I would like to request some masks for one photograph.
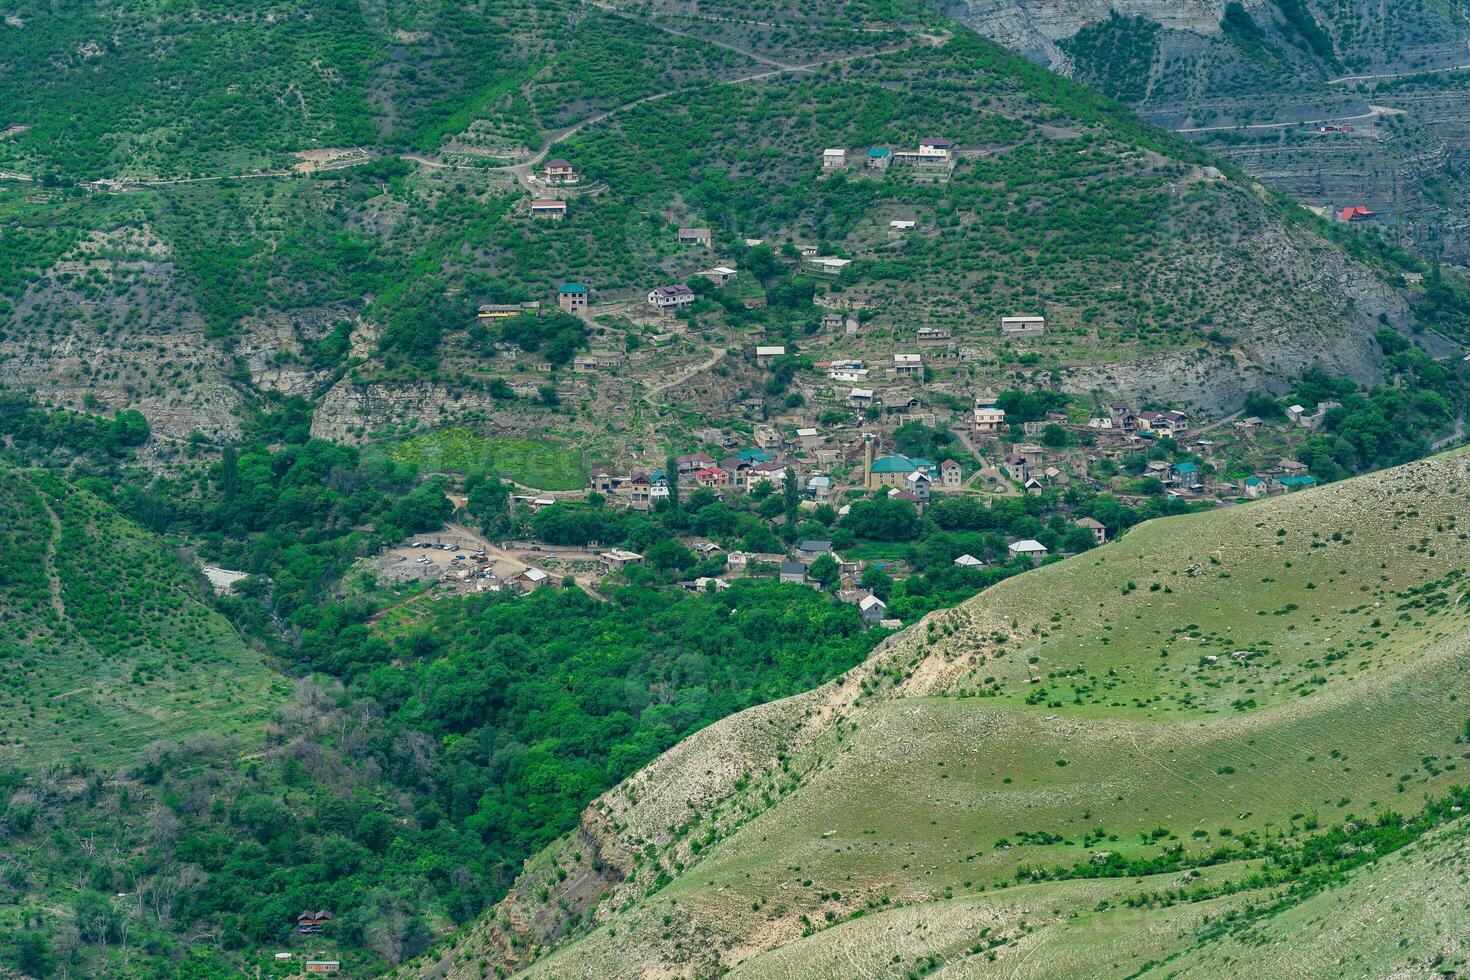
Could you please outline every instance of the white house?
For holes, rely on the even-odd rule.
[[[972,555],[967,553],[958,557],[953,560],[953,565],[963,568],[976,568],[983,567],[984,562]]]
[[[915,353],[894,353],[893,358],[893,370],[897,376],[906,376],[923,375],[922,355]]]
[[[878,624],[886,617],[886,606],[883,601],[876,596],[870,594],[861,600],[858,605],[863,622],[870,626]]]
[[[1012,557],[1027,557],[1034,562],[1046,556],[1049,551],[1037,541],[1030,539],[1013,542],[1007,548]]]
[[[785,346],[756,346],[756,363],[758,367],[767,367],[777,358],[785,355],[787,352]]]
[[[812,255],[805,259],[805,263],[810,270],[824,275],[839,276],[852,260],[829,256]]]
[[[840,169],[846,166],[846,151],[842,148],[828,148],[823,151],[822,164],[824,170]]]
[[[705,270],[697,274],[720,286],[724,286],[735,280],[738,274],[736,270],[730,267],[718,266],[711,269]]]
[[[697,297],[687,285],[681,284],[661,286],[649,292],[647,299],[650,306],[662,310],[675,308],[694,303]]]

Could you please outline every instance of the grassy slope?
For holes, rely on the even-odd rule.
[[[254,729],[263,722],[267,703],[282,692],[258,654],[246,648],[232,628],[202,601],[200,579],[165,546],[90,495],[47,476],[0,468],[0,639],[0,760],[30,766],[80,755],[97,764],[133,757],[144,744],[161,739],[178,740],[198,730],[227,735]]]
[[[654,862],[644,855],[633,883],[615,883],[598,927],[540,964],[543,975],[574,976],[694,963],[701,969],[728,968],[775,947],[748,965],[751,976],[823,975],[820,965],[900,951],[891,975],[902,976],[922,949],[964,956],[995,911],[1018,903],[1030,913],[1007,920],[1017,942],[995,950],[998,963],[1032,971],[1030,944],[1051,949],[1057,975],[1082,973],[1097,935],[1108,936],[1109,973],[1121,975],[1192,945],[1192,921],[1211,907],[1183,905],[1159,914],[1159,929],[1128,911],[1094,911],[1101,896],[1180,884],[1178,873],[1153,882],[1070,882],[998,889],[1023,866],[1070,867],[1102,849],[1136,857],[1234,846],[1243,834],[1292,839],[1308,827],[1393,809],[1408,813],[1463,779],[1463,731],[1470,701],[1466,620],[1454,574],[1470,553],[1452,517],[1470,484],[1463,455],[1455,454],[1297,496],[1145,526],[1108,548],[1002,583],[958,609],[932,617],[837,685],[729,720],[694,738],[599,803],[584,821],[583,840],[534,864],[502,914],[520,923],[551,906],[532,895],[556,866],[578,872],[589,828],[603,826],[630,851],[652,842],[671,884],[646,897]],[[1098,692],[1059,698],[1053,673],[1080,668]],[[799,942],[807,926],[898,903],[909,907],[859,918]],[[462,952],[492,949],[498,936],[493,929],[473,936]],[[1048,923],[1052,938],[1028,938],[1018,919]],[[1240,879],[1248,868],[1234,861],[1210,872]],[[1146,575],[1159,576],[1172,591],[1149,592]],[[990,677],[994,696],[965,698]],[[1063,928],[1071,908],[1088,919]],[[1269,652],[1237,662],[1236,650]],[[1026,704],[1043,687],[1053,694]]]

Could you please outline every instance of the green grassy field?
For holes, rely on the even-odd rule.
[[[586,484],[587,474],[581,453],[574,447],[564,443],[541,440],[481,436],[463,428],[450,428],[388,445],[384,450],[393,461],[412,465],[422,472],[448,472],[462,474],[480,468],[522,485],[544,490],[565,490],[581,488]]]
[[[202,731],[222,737],[259,731],[271,702],[289,693],[289,688],[203,599],[201,580],[162,542],[125,520],[97,499],[54,478],[0,467],[0,718],[0,761],[34,765],[81,756],[96,765],[134,757],[142,746],[160,739],[176,741]]]
[[[1244,957],[1249,975],[1335,975],[1345,965],[1294,939],[1295,930],[1348,928],[1337,898],[1283,902],[1278,915],[1249,917],[1270,946],[1210,926],[1282,898],[1297,879],[1283,854],[1308,852],[1329,828],[1388,824],[1465,784],[1470,652],[1462,576],[1470,545],[1454,517],[1470,486],[1463,453],[1284,498],[1144,525],[1114,544],[1000,583],[959,608],[933,615],[834,686],[714,725],[595,806],[631,852],[635,876],[614,889],[598,926],[532,967],[532,975],[581,976],[660,969],[678,962],[752,977],[945,975],[1128,976],[1157,964],[1189,963],[1191,975],[1218,976]],[[1409,953],[1385,936],[1359,951],[1364,972],[1387,971],[1426,951],[1457,956],[1422,925]],[[1463,874],[1439,851],[1426,889],[1462,887]],[[1379,874],[1371,864],[1345,879],[1350,888]],[[521,889],[552,882],[534,864]],[[551,858],[575,869],[574,844]]]

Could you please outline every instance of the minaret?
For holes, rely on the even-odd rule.
[[[870,490],[874,489],[873,481],[874,435],[870,433],[864,433],[864,476],[863,485],[865,489]]]

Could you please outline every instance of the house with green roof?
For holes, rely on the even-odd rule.
[[[869,489],[894,488],[906,489],[907,477],[923,468],[927,468],[927,460],[913,459],[900,454],[881,456],[873,462],[868,485]]]
[[[578,282],[567,282],[560,286],[557,294],[559,307],[568,312],[577,314],[587,310],[590,296],[590,291],[587,286]]]

